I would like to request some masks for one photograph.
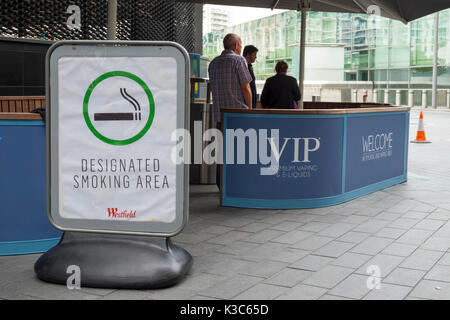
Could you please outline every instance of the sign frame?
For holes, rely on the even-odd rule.
[[[73,219],[63,217],[59,211],[61,201],[59,167],[59,112],[58,97],[59,93],[58,72],[58,59],[65,57],[106,57],[173,57],[177,63],[177,88],[176,129],[189,129],[189,103],[190,83],[189,79],[190,63],[187,51],[178,43],[166,41],[106,41],[69,40],[57,42],[50,47],[46,56],[46,91],[47,111],[46,115],[47,169],[47,215],[51,224],[62,231],[139,235],[162,237],[171,237],[181,232],[187,223],[189,206],[189,164],[176,164],[176,210],[174,222],[128,221],[89,219]]]

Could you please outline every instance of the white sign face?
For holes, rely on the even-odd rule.
[[[176,189],[177,185],[176,164],[171,161],[171,151],[177,143],[171,139],[172,132],[177,129],[177,61],[170,57],[75,57],[60,57],[57,62],[58,70],[58,113],[59,129],[58,136],[59,158],[59,213],[62,218],[69,219],[150,222],[172,223],[176,217]]]

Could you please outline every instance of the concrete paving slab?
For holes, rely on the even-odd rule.
[[[425,250],[446,251],[450,248],[450,238],[436,237],[432,236],[421,245],[420,248]]]
[[[450,266],[442,265],[436,265],[425,275],[424,279],[427,280],[450,282]]]
[[[443,252],[427,250],[418,249],[409,256],[405,258],[405,260],[401,263],[400,267],[418,270],[428,271],[434,266],[443,255]]]
[[[388,277],[383,280],[383,283],[397,284],[398,285],[413,287],[416,286],[419,281],[423,278],[426,273],[425,271],[416,270],[403,268],[397,268],[391,272]]]
[[[288,266],[291,268],[306,270],[311,271],[317,271],[323,268],[335,260],[332,258],[321,256],[313,255],[311,254]]]
[[[406,257],[412,254],[418,247],[418,246],[400,243],[395,242],[386,247],[382,252],[383,254],[399,256],[404,257]]]
[[[292,248],[300,249],[305,250],[312,251],[317,250],[330,242],[334,240],[334,238],[329,237],[319,236],[313,235],[290,246]]]
[[[287,288],[277,286],[268,284],[258,284],[234,297],[234,299],[239,300],[272,300],[278,297],[286,292]]]
[[[349,250],[355,246],[355,244],[344,242],[336,241],[332,241],[314,252],[315,255],[319,255],[328,257],[337,258],[339,257]]]
[[[411,287],[382,283],[379,290],[372,290],[362,299],[367,300],[401,300],[405,298],[412,289]]]
[[[222,299],[231,299],[250,288],[262,280],[261,278],[244,275],[237,275],[220,282],[213,286],[205,290],[201,290],[196,293],[204,296]]]
[[[375,267],[379,269],[379,277],[384,278],[390,274],[404,259],[404,257],[394,256],[383,254],[378,254],[367,262],[354,273],[365,275],[369,275],[372,273],[369,273],[372,268]]]
[[[315,300],[319,298],[327,292],[327,289],[310,286],[301,284],[291,289],[285,294],[280,295],[277,299],[284,300]]]
[[[290,264],[281,262],[266,260],[268,261],[263,261],[256,263],[250,264],[245,266],[239,270],[239,273],[245,275],[250,275],[256,277],[268,278],[279,272]]]
[[[301,270],[289,268],[285,268],[278,273],[269,278],[263,281],[265,283],[285,287],[294,287],[305,279],[313,274],[311,271]]]
[[[341,297],[355,299],[362,299],[370,290],[367,284],[369,277],[367,276],[352,274],[346,279],[340,283],[338,285],[328,292],[328,294]]]
[[[375,255],[382,251],[384,249],[394,241],[391,239],[386,238],[374,237],[372,236],[363,241],[355,247],[350,250],[351,252],[370,255]]]
[[[346,233],[337,239],[339,241],[353,243],[358,244],[370,237],[371,235],[370,233],[366,233],[350,231]]]
[[[334,287],[340,282],[349,276],[355,270],[353,269],[335,266],[327,266],[316,272],[309,277],[304,280],[303,284],[325,288],[330,289]]]
[[[409,230],[398,239],[397,242],[402,243],[414,245],[420,245],[426,241],[433,233],[433,231],[423,230],[412,229],[410,230]]]
[[[351,268],[356,269],[360,267],[373,257],[372,256],[349,252],[342,255],[337,259],[336,259],[331,263],[334,265]]]
[[[289,244],[291,245],[296,243],[312,235],[313,235],[313,233],[299,230],[295,230],[293,231],[287,232],[280,236],[271,240],[272,242],[276,242],[285,244]]]
[[[375,234],[376,237],[379,237],[393,239],[397,239],[404,234],[407,230],[395,228],[387,227],[382,229]]]
[[[442,282],[429,280],[421,280],[414,289],[410,292],[409,297],[425,299],[440,300],[450,300],[450,283],[446,282]]]

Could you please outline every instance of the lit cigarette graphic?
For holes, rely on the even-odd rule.
[[[141,108],[137,100],[127,93],[126,88],[120,88],[120,92],[123,98],[131,104],[134,108],[135,112],[119,113],[94,113],[94,121],[130,121],[137,120],[135,121],[141,120]]]

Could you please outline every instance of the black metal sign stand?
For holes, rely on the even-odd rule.
[[[35,265],[35,272],[40,280],[65,285],[71,274],[67,273],[69,266],[77,266],[80,270],[81,287],[109,288],[122,289],[152,289],[168,287],[174,285],[182,280],[191,267],[193,262],[192,256],[184,249],[173,244],[170,238],[113,234],[86,233],[74,232],[65,232],[60,243],[39,258]]]

